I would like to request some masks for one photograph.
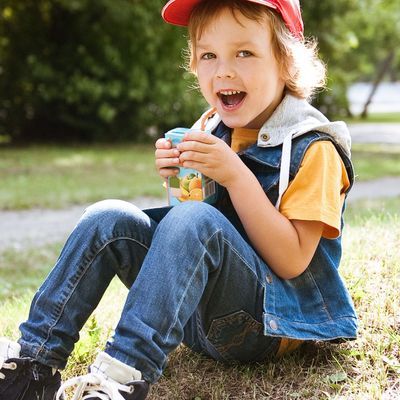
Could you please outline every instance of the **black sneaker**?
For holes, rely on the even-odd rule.
[[[149,384],[142,380],[135,381],[125,384],[120,384],[113,380],[107,379],[104,375],[96,373],[88,373],[90,374],[69,379],[61,387],[57,394],[62,395],[64,390],[76,386],[74,393],[74,400],[106,400],[145,400],[149,391]]]
[[[61,384],[61,378],[59,372],[32,359],[20,357],[20,345],[5,338],[0,338],[0,400],[53,400],[57,391]]]
[[[61,377],[58,371],[53,372],[53,369],[37,362],[29,358],[12,358],[5,361],[0,361],[0,400],[55,400],[57,391],[61,384]]]

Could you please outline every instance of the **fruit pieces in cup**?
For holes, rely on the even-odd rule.
[[[192,200],[201,201],[203,200],[202,179],[200,173],[195,173],[191,172],[186,175],[177,179],[179,179],[179,200],[181,201]]]

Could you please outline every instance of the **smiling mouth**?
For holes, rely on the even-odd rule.
[[[240,91],[230,90],[226,90],[228,91],[221,91],[217,93],[217,94],[224,106],[229,108],[233,108],[240,104],[246,96],[246,92]]]

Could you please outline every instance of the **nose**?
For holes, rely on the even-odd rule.
[[[217,78],[229,78],[231,79],[235,77],[235,73],[234,68],[231,63],[228,62],[223,60],[219,60],[218,63],[216,73]]]

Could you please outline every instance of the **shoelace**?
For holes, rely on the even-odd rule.
[[[132,393],[134,389],[133,386],[129,386],[120,384],[115,381],[107,379],[104,375],[96,373],[89,373],[89,374],[72,378],[62,384],[57,393],[56,400],[60,400],[61,396],[67,388],[77,386],[76,392],[72,400],[84,400],[95,396],[101,400],[125,400],[120,392]],[[84,392],[86,396],[83,396]]]
[[[0,375],[0,379],[5,379],[5,375],[1,371],[3,369],[15,370],[17,368],[17,364],[13,362],[7,364],[3,358],[0,358]]]

